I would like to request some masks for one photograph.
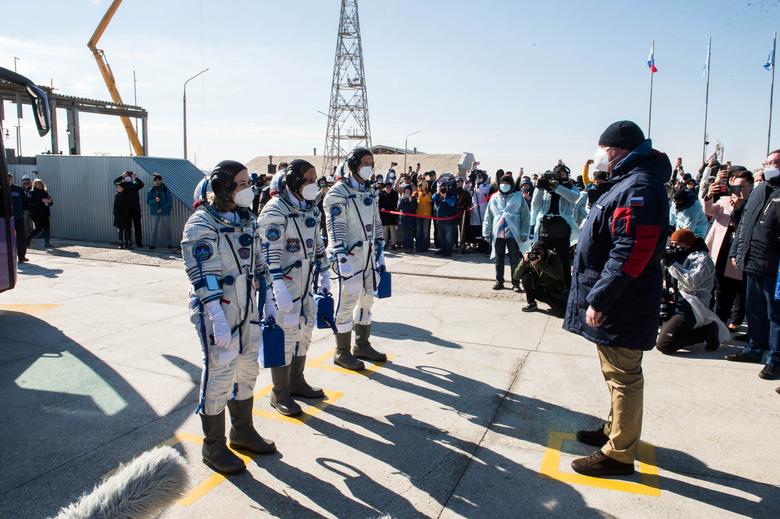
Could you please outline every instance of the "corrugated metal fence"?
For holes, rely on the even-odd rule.
[[[192,193],[203,175],[190,162],[179,159],[159,159],[155,162],[148,158],[118,157],[100,157],[40,155],[36,157],[37,174],[30,177],[41,178],[45,182],[54,201],[51,211],[51,236],[56,238],[113,243],[117,241],[117,232],[113,225],[113,204],[115,192],[113,180],[127,170],[135,172],[146,185],[141,192],[142,222],[145,246],[151,242],[151,219],[145,196],[152,185],[152,171],[144,169],[153,165],[163,167],[162,175],[174,195],[171,221],[175,243],[179,242],[184,225],[192,212]],[[11,168],[16,180],[20,184],[22,175],[30,172]]]

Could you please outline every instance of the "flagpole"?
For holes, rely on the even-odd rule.
[[[709,88],[710,78],[711,41],[711,35],[708,41],[708,46],[706,66],[706,80],[705,101],[704,124],[703,146],[702,155],[702,164],[704,164],[706,159],[707,137],[708,109]]]
[[[654,74],[651,66],[650,71],[650,93],[649,102],[648,125],[648,130],[647,137],[650,138],[651,132],[652,111],[653,89],[653,78]],[[652,40],[651,49],[651,54],[654,58],[654,40]]]
[[[773,94],[774,86],[776,54],[776,44],[777,32],[775,32],[773,38],[772,62],[771,63],[771,80],[770,93],[769,114],[768,135],[767,146],[767,155],[769,154],[771,143],[772,112],[773,108]]]

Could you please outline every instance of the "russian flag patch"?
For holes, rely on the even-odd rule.
[[[642,196],[632,196],[634,197],[630,197],[629,202],[630,206],[633,207],[643,206],[644,204],[644,200]]]

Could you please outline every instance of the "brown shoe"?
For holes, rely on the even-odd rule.
[[[572,461],[571,465],[573,470],[578,473],[583,475],[595,477],[626,475],[630,475],[634,473],[634,463],[623,463],[606,456],[600,449],[590,456]]]

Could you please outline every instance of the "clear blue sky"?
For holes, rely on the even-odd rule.
[[[526,173],[550,168],[559,157],[576,168],[593,153],[600,131],[613,120],[631,118],[647,129],[649,74],[645,63],[651,39],[656,39],[655,97],[652,136],[656,147],[674,157],[683,156],[691,170],[701,158],[705,80],[702,75],[708,35],[713,37],[709,132],[711,142],[723,141],[727,159],[753,167],[761,164],[766,146],[770,74],[763,70],[773,31],[780,29],[780,7],[777,0],[724,0],[676,2],[572,1],[360,0],[360,13],[373,142],[403,147],[404,135],[422,129],[409,143],[426,152],[449,153],[472,151],[489,170],[525,168]],[[308,154],[323,147],[326,120],[317,110],[327,111],[339,12],[338,0],[312,0],[215,2],[192,0],[125,0],[101,42],[127,102],[133,101],[132,70],[138,73],[138,103],[149,111],[151,155],[182,156],[181,91],[184,80],[208,65],[210,71],[188,87],[190,154],[203,169],[226,157],[245,161],[262,154]],[[105,99],[109,97],[86,43],[109,3],[105,0],[6,2],[1,9],[0,66],[13,68],[13,56],[20,56],[19,71],[39,83],[53,81],[63,94]],[[82,115],[82,153],[128,153],[127,140],[118,118]],[[28,112],[23,123],[23,152],[48,150],[48,141],[37,138]],[[776,99],[773,148],[780,147],[780,99]],[[11,130],[10,147],[14,147],[14,109],[7,104],[5,126]]]

